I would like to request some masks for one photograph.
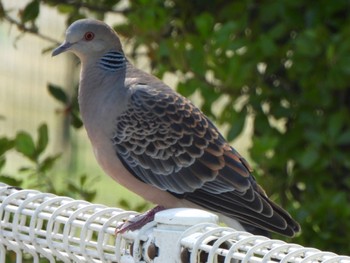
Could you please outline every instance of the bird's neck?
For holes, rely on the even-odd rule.
[[[82,117],[84,121],[90,117],[88,117],[94,115],[94,119],[98,114],[107,116],[109,111],[115,113],[116,109],[110,109],[106,106],[101,107],[101,105],[108,105],[112,107],[126,103],[127,93],[128,95],[130,86],[141,82],[140,78],[147,78],[147,74],[135,68],[126,58],[123,53],[113,50],[115,51],[109,51],[98,57],[93,58],[89,61],[82,60],[82,68],[80,78],[79,96],[78,98]],[[134,77],[138,75],[139,77]]]
[[[106,123],[114,124],[115,118],[111,114],[116,112],[116,105],[120,105],[124,103],[125,94],[127,91],[124,84],[125,82],[125,75],[127,62],[123,54],[115,51],[111,52],[108,52],[92,61],[82,61],[82,68],[80,77],[79,98],[78,96],[81,115],[85,126],[90,138],[93,138],[97,132],[110,130],[110,127],[101,128],[102,123],[98,123],[103,120],[107,120]]]
[[[111,72],[116,72],[116,71],[124,69],[126,66],[126,59],[123,53],[122,52],[114,51],[109,51],[102,55],[101,57],[98,61],[98,67],[103,70]]]

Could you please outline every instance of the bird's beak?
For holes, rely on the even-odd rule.
[[[55,49],[53,50],[52,55],[53,56],[59,55],[60,54],[64,52],[69,50],[71,47],[72,45],[73,44],[66,41],[63,43]]]

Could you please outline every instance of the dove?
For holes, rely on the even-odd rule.
[[[285,210],[268,198],[264,190],[258,184],[247,161],[228,143],[218,129],[206,115],[188,99],[179,94],[156,77],[135,67],[125,56],[120,39],[115,31],[104,22],[92,19],[80,19],[71,24],[66,31],[65,41],[52,52],[52,57],[68,51],[75,54],[81,60],[81,67],[78,100],[82,119],[96,158],[102,169],[118,183],[147,200],[157,205],[154,209],[126,224],[121,231],[134,230],[140,227],[152,219],[158,210],[183,207],[203,209],[217,214],[222,222],[237,229],[265,235],[273,232],[288,236],[293,236],[300,231],[300,226]]]

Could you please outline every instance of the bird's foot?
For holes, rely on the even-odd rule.
[[[128,220],[120,226],[115,230],[115,234],[121,234],[127,231],[133,231],[137,229],[139,229],[148,223],[154,220],[154,217],[156,213],[165,209],[163,206],[157,206],[142,214],[136,216]]]

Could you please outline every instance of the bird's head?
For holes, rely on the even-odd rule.
[[[66,31],[66,36],[65,41],[52,52],[52,56],[55,56],[66,51],[71,51],[81,59],[79,60],[83,60],[87,57],[99,56],[104,53],[113,50],[121,52],[122,50],[121,44],[119,39],[117,35],[113,29],[103,22],[97,20],[89,19],[82,19],[76,21],[70,25]]]

